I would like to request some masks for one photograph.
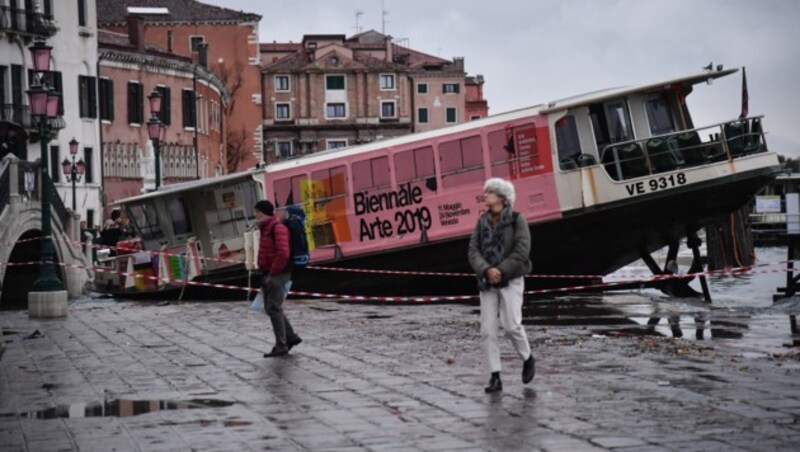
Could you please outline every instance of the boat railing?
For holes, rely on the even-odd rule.
[[[713,163],[767,151],[767,147],[761,122],[764,116],[756,116],[662,135],[611,144],[602,149],[600,162],[612,179],[619,181]]]

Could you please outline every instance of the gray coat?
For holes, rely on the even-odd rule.
[[[507,224],[504,234],[505,257],[497,267],[502,275],[501,286],[513,279],[530,273],[532,266],[530,258],[531,239],[528,224],[521,214],[516,214],[516,224]],[[483,279],[490,266],[481,254],[480,233],[481,218],[479,218],[470,240],[468,251],[468,259],[479,280]],[[481,215],[491,215],[488,211]]]

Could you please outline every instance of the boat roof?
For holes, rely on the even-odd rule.
[[[484,126],[567,109],[619,97],[638,92],[645,92],[666,88],[673,85],[688,84],[693,85],[729,75],[738,71],[738,67],[721,70],[706,70],[693,74],[646,84],[600,90],[551,102],[534,106],[502,113],[456,125],[394,138],[385,139],[362,145],[328,150],[273,164],[265,168],[267,173],[323,162],[343,157],[347,157],[395,146],[400,146],[418,141],[456,133],[473,129],[477,125]]]
[[[244,179],[253,178],[265,170],[262,168],[255,168],[245,171],[231,174],[180,183],[172,184],[160,187],[158,190],[135,196],[115,201],[109,204],[112,206],[138,202],[145,200],[172,195],[201,188],[211,187],[240,179]]]

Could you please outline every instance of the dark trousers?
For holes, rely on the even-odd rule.
[[[270,318],[272,324],[275,337],[275,346],[278,348],[286,348],[287,341],[296,339],[297,336],[283,311],[283,303],[287,295],[286,285],[290,281],[291,273],[283,273],[278,275],[265,275],[262,284],[265,312]]]

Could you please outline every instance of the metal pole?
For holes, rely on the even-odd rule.
[[[155,182],[156,190],[160,189],[161,181],[160,155],[160,143],[158,139],[154,139],[153,141],[155,156],[155,176],[156,180]]]
[[[75,155],[72,156],[71,177],[72,187],[72,191],[73,211],[77,213],[76,192],[76,179],[77,179],[76,175],[77,169],[75,163]]]
[[[52,292],[64,290],[61,282],[58,278],[55,270],[54,259],[54,249],[51,236],[52,232],[50,198],[50,182],[48,170],[47,141],[46,116],[39,116],[40,124],[41,156],[41,174],[40,189],[42,229],[43,238],[41,248],[41,254],[42,264],[41,264],[38,278],[34,283],[34,290],[37,292]]]

